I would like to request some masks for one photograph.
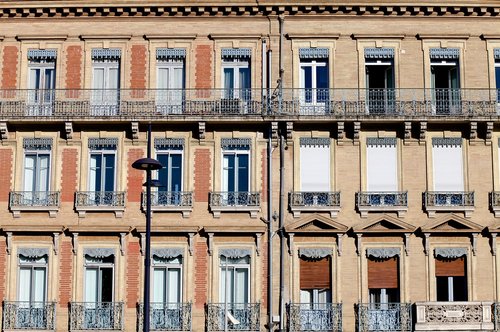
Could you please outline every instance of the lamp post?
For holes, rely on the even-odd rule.
[[[150,328],[150,271],[151,263],[150,259],[151,229],[151,190],[152,184],[151,171],[163,168],[163,165],[158,161],[151,158],[151,124],[148,125],[147,144],[147,157],[136,160],[131,166],[135,169],[146,171],[146,227],[145,260],[144,267],[145,265],[144,278],[144,297],[143,330],[145,332],[149,332]]]

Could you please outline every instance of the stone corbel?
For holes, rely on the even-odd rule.
[[[337,125],[337,144],[342,146],[345,135],[345,131],[344,122],[338,122]]]
[[[273,121],[272,123],[271,121],[271,135],[272,135],[271,139],[276,142],[278,139],[279,133],[279,129],[278,123],[277,121]]]
[[[3,141],[3,139],[8,139],[8,131],[7,122],[0,122],[0,137]]]
[[[122,256],[124,256],[126,251],[126,233],[120,233],[120,251]]]
[[[342,241],[344,234],[342,233],[337,233],[337,253],[339,257],[342,255]]]
[[[214,233],[208,233],[208,252],[209,256],[212,256],[213,252],[213,239]]]
[[[485,137],[488,144],[491,144],[493,128],[493,122],[489,121],[490,122],[486,122],[486,135]]]
[[[261,248],[261,241],[262,233],[258,233],[254,234],[256,235],[256,252],[257,256],[260,256]]]
[[[195,233],[188,233],[188,247],[189,255],[191,256],[193,255],[194,247],[194,237]]]
[[[76,255],[78,254],[78,233],[73,233],[73,242],[72,240],[73,248],[73,254]]]
[[[204,122],[198,122],[198,135],[200,140],[201,140],[205,139],[206,127],[206,123]]]
[[[430,233],[424,233],[424,252],[426,256],[428,256],[430,251]]]
[[[59,233],[54,232],[53,235],[53,246],[54,254],[57,255],[58,255],[59,247]]]
[[[473,256],[476,256],[477,250],[477,243],[478,233],[472,233],[472,240],[471,238],[472,244],[472,250]]]
[[[289,255],[291,256],[293,254],[294,248],[294,233],[290,233],[288,234],[289,238]]]
[[[66,139],[72,139],[73,137],[73,127],[72,122],[65,122],[65,131]]]
[[[406,121],[405,123],[404,121],[404,139],[406,140],[410,140],[411,138],[412,123],[410,121]]]
[[[404,233],[404,245],[405,255],[408,256],[409,256],[410,248],[410,233]]]
[[[477,122],[473,121],[471,121],[470,124],[470,140],[476,140],[477,138]]]
[[[355,121],[354,124],[353,139],[355,144],[359,144],[360,132],[361,127],[361,123],[359,121]]]
[[[140,233],[140,250],[141,256],[144,256],[145,254],[145,248],[146,238],[146,234],[144,233]]]
[[[362,235],[361,233],[357,233],[356,236],[356,252],[359,257],[361,254]]]
[[[421,121],[420,124],[420,135],[419,139],[422,141],[425,140],[426,136],[427,128],[427,122],[425,121]]]
[[[7,232],[6,235],[6,250],[8,255],[12,254],[11,253],[12,247],[12,232]]]
[[[131,123],[131,127],[132,139],[139,139],[139,122],[134,121],[132,122]]]
[[[292,140],[293,132],[293,122],[289,121],[291,122],[286,122],[286,140],[288,141]]]
[[[496,243],[497,233],[491,233],[491,251],[493,256],[496,256],[496,247],[497,247]]]

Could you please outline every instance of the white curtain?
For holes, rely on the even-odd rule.
[[[38,179],[38,188],[35,189],[38,191],[48,191],[49,179],[49,156],[47,155],[39,155],[38,158],[39,162]]]
[[[462,147],[458,145],[449,146],[441,145],[433,145],[432,151],[434,188],[435,191],[464,191],[463,159],[462,152]]]
[[[152,293],[152,302],[160,303],[164,303],[166,299],[165,292],[165,276],[166,278],[165,268],[155,268],[153,274],[153,287],[151,291]]]
[[[301,191],[319,191],[321,192],[330,191],[330,146],[300,146],[300,167]]]
[[[167,302],[170,303],[179,303],[181,300],[180,296],[181,286],[181,277],[180,268],[169,268],[168,270],[168,274],[167,278],[168,282],[168,295]]]
[[[312,301],[311,295],[311,291],[309,290],[300,290],[300,303],[303,304],[310,304]]]
[[[96,185],[97,181],[97,176],[100,176],[97,171],[97,165],[98,161],[97,159],[101,156],[95,155],[91,155],[90,161],[89,180],[89,191],[100,191],[101,188],[97,188]]]
[[[26,155],[25,157],[24,174],[24,191],[33,191],[35,190],[35,186],[34,181],[35,171],[36,155]]]
[[[97,286],[98,278],[98,269],[94,268],[86,268],[85,273],[85,296],[84,301],[87,302],[94,302],[92,303],[98,302]]]
[[[235,303],[247,303],[248,301],[248,269],[246,268],[236,268],[235,270],[236,274],[234,291],[235,293],[235,297],[234,299]]]
[[[34,274],[34,278],[33,301],[38,302],[44,302],[45,300],[45,296],[46,274],[46,269],[43,267],[37,267],[33,270]]]
[[[224,155],[223,158],[223,167],[222,186],[222,191],[228,191],[230,190],[229,185],[229,180],[230,172],[233,173],[231,176],[234,176],[234,170],[230,170],[229,167],[229,160],[230,158],[234,159],[234,155]]]
[[[21,301],[29,302],[31,300],[31,296],[30,292],[31,288],[31,267],[21,267],[19,271],[19,281],[18,290],[19,288],[18,300]]]
[[[398,191],[399,187],[398,185],[397,158],[397,150],[395,145],[367,145],[367,160],[366,164],[367,172],[367,191]]]

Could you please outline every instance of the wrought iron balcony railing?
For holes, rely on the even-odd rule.
[[[99,90],[0,90],[0,118],[9,120],[30,117],[50,117],[55,119],[108,117],[131,118],[155,118],[160,119],[166,116],[233,116],[256,115],[286,116],[353,117],[433,117],[456,116],[498,116],[500,111],[498,104],[499,98],[499,90],[493,89],[283,89],[281,104],[276,93],[266,97],[262,88],[252,89],[151,89],[137,90],[121,89]]]
[[[155,331],[191,331],[191,303],[150,303],[150,330]],[[137,331],[143,331],[144,311],[144,307],[143,303],[140,303],[137,308],[137,321],[138,327]]]
[[[373,211],[396,211],[400,217],[407,211],[407,197],[408,195],[406,191],[382,192],[373,192],[370,191],[366,192],[356,192],[356,205],[359,212],[361,213],[362,217],[366,217],[368,212]]]
[[[256,213],[260,210],[260,192],[210,192],[209,195],[210,208],[213,213],[215,217],[219,217],[221,211],[247,211],[251,213],[251,217],[256,217]]]
[[[193,206],[193,193],[186,191],[157,191],[151,193],[151,207],[152,211],[181,211],[184,217],[188,217],[189,216]],[[147,193],[143,192],[142,197],[142,206],[145,211],[146,205],[146,194]]]
[[[455,191],[451,192],[437,191],[428,191],[423,193],[423,199],[425,208],[429,215],[433,214],[437,211],[463,211],[467,217],[474,209],[474,191]]]
[[[329,331],[338,332],[342,331],[342,303],[328,303],[302,304],[290,303],[287,307],[289,332],[310,331]]]
[[[471,331],[493,331],[495,327],[494,322],[495,317],[492,311],[494,307],[493,302],[415,302],[416,312],[416,316],[415,331]]]
[[[84,216],[87,211],[114,211],[117,217],[121,217],[125,207],[125,192],[111,191],[79,191],[75,193],[75,208],[80,216]]]
[[[495,216],[496,217],[500,217],[500,192],[490,192],[489,194],[489,198],[490,208],[493,212]]]
[[[122,330],[123,326],[124,312],[123,314],[124,307],[122,302],[72,302],[70,305],[70,331],[89,330]]]
[[[3,301],[3,330],[55,330],[55,319],[56,313],[55,309],[56,303],[53,302]]]
[[[56,191],[11,191],[9,199],[9,207],[15,217],[19,216],[21,211],[48,211],[51,217],[55,217],[55,213],[58,211],[60,203],[60,192]]]
[[[329,211],[334,218],[340,209],[340,192],[289,192],[289,203],[290,209],[293,213],[295,217],[299,217],[302,211]]]
[[[378,331],[406,331],[410,332],[412,329],[411,304],[405,303],[386,303],[382,304],[378,303],[368,304],[357,304],[357,316],[358,330],[359,332]]]
[[[496,331],[500,331],[500,303],[496,302],[498,303],[494,303],[493,308],[493,312],[494,330]]]
[[[207,326],[207,331],[224,331],[227,322],[227,330],[232,331],[260,331],[260,303],[231,303],[227,304],[227,311],[225,303],[211,303],[207,305],[207,318],[206,322]]]

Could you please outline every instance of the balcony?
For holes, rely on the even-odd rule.
[[[340,210],[340,192],[289,192],[289,207],[293,214],[294,218],[300,217],[301,212],[329,212],[331,217],[334,218]]]
[[[260,303],[228,303],[226,312],[226,307],[224,303],[212,303],[207,305],[207,312],[206,327],[208,332],[215,331],[225,331],[226,325],[228,331],[260,331]],[[227,320],[225,319],[227,311]]]
[[[18,301],[14,302],[10,301],[3,301],[3,331],[14,330],[55,330],[56,302],[26,302]]]
[[[490,192],[489,194],[490,204],[490,208],[492,212],[493,212],[495,217],[500,217],[500,192]]]
[[[328,303],[306,304],[302,304],[290,303],[287,308],[288,310],[288,326],[290,332],[307,331],[342,331],[342,303]]]
[[[407,197],[408,195],[406,191],[402,192],[394,191],[396,192],[356,192],[356,205],[361,217],[366,218],[369,212],[397,212],[398,217],[403,217],[407,210]]]
[[[260,210],[260,192],[209,192],[209,200],[210,208],[215,218],[219,218],[221,212],[249,212],[251,217],[252,218],[256,218],[257,214]]]
[[[191,331],[191,303],[150,303],[150,330],[155,331]],[[144,307],[143,303],[139,303],[137,310],[137,322],[138,326],[137,331],[143,331]]]
[[[377,303],[371,304],[359,304],[357,307],[357,316],[358,332],[373,331],[412,331],[412,327],[411,304],[403,303],[387,303],[383,304]]]
[[[415,331],[489,331],[493,331],[494,327],[492,311],[493,306],[493,302],[416,302],[416,318]]]
[[[122,302],[71,302],[69,315],[70,319],[70,331],[95,330],[123,330],[123,316],[124,306]]]
[[[182,212],[184,218],[189,217],[193,207],[193,196],[192,192],[172,191],[158,191],[156,192],[151,192],[151,211],[166,212]],[[142,206],[144,210],[146,206],[146,195],[143,191],[142,200]]]
[[[86,212],[104,212],[109,211],[114,212],[117,218],[121,218],[125,209],[125,192],[107,191],[98,192],[92,191],[79,191],[75,193],[75,209],[78,213],[80,217],[85,217]]]
[[[463,212],[466,217],[470,217],[470,215],[474,210],[474,191],[468,192],[457,191],[451,192],[434,192],[428,191],[423,194],[423,198],[425,209],[430,217],[434,217],[436,212]]]
[[[251,89],[157,89],[135,90],[122,89],[106,90],[0,90],[0,118],[7,120],[45,118],[62,120],[77,119],[113,118],[122,120],[153,119],[161,120],[167,117],[212,117],[218,119],[230,117],[252,116],[256,117],[267,116],[287,118],[301,116],[330,119],[372,118],[414,118],[485,117],[498,116],[500,110],[497,103],[498,93],[497,89],[283,89],[283,96],[281,104],[275,93],[268,99],[263,94],[263,90],[259,88]]]
[[[23,211],[44,211],[49,212],[49,217],[55,217],[60,205],[60,192],[56,191],[10,191],[9,207],[12,212],[14,217],[20,217],[20,213]]]

